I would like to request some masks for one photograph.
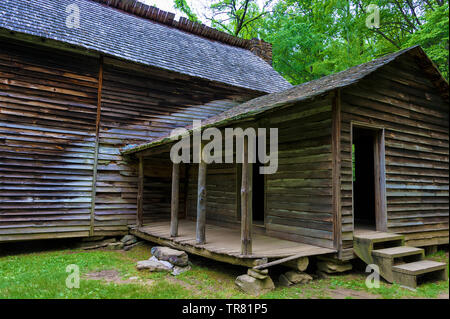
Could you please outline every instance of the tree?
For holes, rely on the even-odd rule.
[[[192,10],[186,1],[187,0],[174,0],[174,7],[187,15],[188,19],[192,21],[200,23],[200,21],[197,16]]]
[[[448,79],[449,73],[448,63],[449,47],[449,8],[448,1],[436,0],[266,0],[261,9],[254,0],[213,0],[204,18],[210,21],[212,26],[236,36],[247,38],[259,37],[273,44],[273,67],[293,84],[298,84],[325,76],[371,60],[380,56],[411,46],[419,44],[439,67],[443,75]],[[365,22],[370,12],[369,5],[376,5],[380,15],[380,25],[376,27],[368,27]],[[184,0],[175,0],[179,8],[189,16],[191,11]]]
[[[448,80],[449,76],[449,6],[448,2],[446,3],[437,2],[434,6],[430,4],[429,9],[424,16],[424,22],[415,33],[410,36],[403,46],[406,47],[419,44],[423,47],[427,54],[439,67],[444,77]]]
[[[274,54],[273,55],[274,67],[292,83],[297,84],[337,72],[409,46],[420,44],[440,68],[444,76],[448,79],[448,38],[449,32],[448,3],[443,1],[401,0],[336,0],[326,1],[286,0],[278,2],[272,14],[264,19],[263,30],[259,31],[263,38],[273,43]],[[366,20],[369,13],[367,9],[370,4],[378,5],[380,15],[380,25],[377,29],[366,26]]]
[[[258,24],[264,17],[270,13],[269,7],[274,0],[266,0],[261,9],[255,0],[216,0],[211,2],[208,12],[203,17],[210,22],[212,27],[236,36],[249,39],[258,36],[258,31],[260,27]],[[190,20],[200,22],[199,20],[187,3],[186,0],[174,0],[175,7],[187,15]]]
[[[268,9],[273,0],[266,0],[262,8],[259,7],[255,0],[220,0],[212,3],[210,7],[212,12],[212,16],[206,18],[211,21],[212,26],[223,30],[231,34],[245,38],[251,38],[257,36],[258,30],[258,21],[269,13]]]

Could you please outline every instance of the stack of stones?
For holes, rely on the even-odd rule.
[[[138,237],[136,237],[132,235],[125,235],[121,240],[120,242],[123,244],[123,248],[126,252],[127,251],[143,242],[139,242],[137,238]]]
[[[288,287],[290,286],[307,283],[314,279],[310,275],[304,272],[307,268],[309,264],[309,257],[302,257],[297,259],[296,259],[283,264],[283,265],[294,270],[292,270],[280,275],[279,278],[279,284],[282,286]]]
[[[287,287],[299,284],[304,284],[309,282],[314,279],[309,275],[306,273],[298,271],[289,271],[285,273],[280,275],[279,280],[279,285]]]
[[[334,258],[323,256],[318,256],[317,259],[317,275],[322,278],[326,278],[327,274],[336,273],[340,273],[348,271],[352,269],[352,265],[350,262],[346,261],[341,261]]]
[[[275,286],[272,280],[268,274],[268,269],[263,269],[261,270],[253,268],[249,268],[246,274],[237,277],[235,281],[236,286],[246,293],[253,295],[257,295],[268,292],[274,289]],[[257,263],[259,264],[266,263],[268,260],[262,260]]]
[[[146,260],[137,262],[137,270],[146,270],[154,272],[169,272],[173,275],[178,275],[191,269],[189,263],[188,256],[186,252],[173,249],[167,247],[157,246],[151,249],[152,258]]]
[[[115,238],[110,238],[104,239],[104,237],[90,237],[84,240],[76,246],[85,250],[99,249],[100,248],[111,250],[122,250],[120,249],[128,250],[137,245],[143,243],[139,241],[136,237],[132,235],[126,235],[121,239],[119,240]]]
[[[76,244],[76,247],[85,250],[90,250],[94,249],[105,248],[118,242],[116,238],[112,238],[104,239],[104,237],[89,237],[85,239],[84,239],[79,243]]]

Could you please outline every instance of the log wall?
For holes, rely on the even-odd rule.
[[[333,94],[311,102],[303,103],[270,114],[240,125],[243,129],[250,127],[278,128],[279,140],[279,155],[278,172],[265,176],[265,195],[257,199],[265,203],[265,228],[254,227],[255,231],[262,232],[275,237],[327,247],[333,249],[333,214],[331,184],[332,180],[332,151],[331,144],[332,102]],[[209,164],[207,170],[207,221],[212,224],[239,227],[240,223],[240,164]],[[196,207],[197,165],[193,165],[190,170],[188,192],[188,218],[196,220]]]
[[[172,180],[171,176],[172,172],[172,162],[170,161],[169,154],[162,154],[160,155],[145,159],[144,164],[144,206],[143,221],[144,225],[149,224],[153,221],[170,220],[171,210],[171,188]],[[186,176],[185,174],[186,166],[180,163],[179,208],[179,218],[183,218],[185,210],[185,180]]]
[[[102,59],[102,78],[99,121],[96,127],[100,71],[100,57],[87,57],[74,53],[16,42],[9,39],[0,43],[0,241],[20,240],[40,238],[75,237],[89,236],[91,228],[91,210],[93,206],[93,235],[115,235],[127,231],[127,225],[136,222],[137,167],[135,160],[120,156],[120,148],[130,144],[139,144],[166,133],[174,128],[191,124],[193,119],[204,119],[224,111],[242,101],[256,97],[259,93],[123,62],[108,58]],[[157,189],[162,194],[166,193],[164,187],[158,187],[167,181],[163,179],[157,181],[146,178],[146,193],[150,189]],[[92,193],[98,144],[96,191]],[[159,206],[162,214],[170,210],[163,200]],[[170,198],[170,181],[167,185]]]
[[[86,58],[66,53],[56,54],[52,51],[13,44],[0,41],[0,241],[81,236],[89,236],[90,216],[95,140],[98,77],[99,64],[97,59]]]
[[[332,150],[331,145],[332,111],[332,95],[311,102],[303,103],[285,110],[278,111],[267,117],[267,127],[277,127],[279,132],[279,164],[278,171],[274,174],[266,176],[266,229],[268,234],[310,244],[329,248],[333,248],[333,220],[332,197]]]
[[[206,209],[206,219],[208,223],[221,224],[231,223],[236,225],[240,224],[239,215],[237,208],[237,202],[238,190],[236,182],[236,164],[207,164],[206,188],[207,192]],[[198,164],[193,164],[190,168],[189,174],[188,201],[187,218],[194,220],[196,219],[197,196]]]
[[[407,243],[411,245],[424,245],[448,243],[449,199],[449,105],[441,97],[439,93],[421,69],[410,56],[402,56],[395,64],[386,66],[355,86],[342,91],[342,109],[341,150],[342,161],[341,176],[342,229],[343,247],[347,255],[351,255],[353,225],[352,206],[352,179],[350,123],[354,121],[380,126],[385,129],[386,180],[388,231],[405,234]]]

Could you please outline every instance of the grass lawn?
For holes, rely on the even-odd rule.
[[[181,298],[255,298],[238,291],[233,282],[237,276],[246,272],[245,268],[218,263],[194,256],[189,256],[193,264],[192,270],[175,277],[169,274],[161,273],[138,272],[135,267],[136,261],[150,258],[150,245],[140,245],[127,252],[121,251],[94,250],[90,251],[60,247],[46,248],[23,248],[9,249],[0,255],[0,298]],[[357,271],[315,280],[307,284],[286,288],[278,287],[272,292],[259,296],[259,298],[336,298],[340,299],[373,298],[448,298],[449,289],[448,282],[428,283],[413,291],[383,282],[379,289],[368,289],[365,285],[366,274]],[[71,264],[79,265],[81,279],[79,288],[68,289],[65,283],[67,278],[66,267]],[[448,251],[439,251],[428,258],[449,263]],[[283,267],[269,270],[275,282]]]

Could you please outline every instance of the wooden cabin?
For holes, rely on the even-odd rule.
[[[291,87],[271,66],[271,45],[259,40],[243,40],[181,18],[177,22],[172,14],[134,1],[50,0],[1,0],[0,5],[0,242],[50,238],[113,236],[128,233],[128,225],[135,224],[137,196],[137,163],[123,158],[119,150],[129,144],[141,144],[165,134],[175,127],[186,126],[196,119],[206,119],[249,99]],[[66,18],[75,12],[73,5],[79,8],[79,28],[66,27]],[[155,207],[163,214],[171,209],[162,199]]]
[[[293,88],[270,65],[270,45],[258,40],[241,40],[186,20],[175,21],[172,15],[133,1],[58,0],[53,2],[4,0],[0,4],[0,241],[116,235],[128,232],[149,240],[229,263],[252,266],[262,258],[274,259],[331,254],[344,261],[360,255],[355,245],[359,238],[394,233],[390,238],[403,238],[408,245],[424,246],[448,243],[449,190],[449,115],[448,84],[420,47],[413,47]],[[171,163],[169,150],[177,142],[169,137],[173,128],[186,127],[200,118],[204,128],[278,128],[278,169],[274,174],[260,175],[261,163]],[[65,27],[61,8],[73,3],[80,7],[80,30]],[[45,19],[34,13],[46,11]]]
[[[262,96],[237,106],[204,121],[202,128],[278,128],[278,169],[274,174],[260,175],[258,168],[262,163],[171,164],[170,149],[179,140],[165,136],[146,144],[124,149],[122,153],[140,160],[140,190],[138,194],[138,223],[131,231],[140,237],[220,260],[247,265],[259,258],[277,259],[292,256],[309,256],[333,253],[341,260],[355,258],[355,242],[367,240],[391,240],[395,245],[422,246],[448,243],[449,201],[449,119],[448,84],[420,47],[413,47],[332,75],[279,92]],[[162,214],[158,207],[164,197],[166,206],[172,205],[172,214]]]

